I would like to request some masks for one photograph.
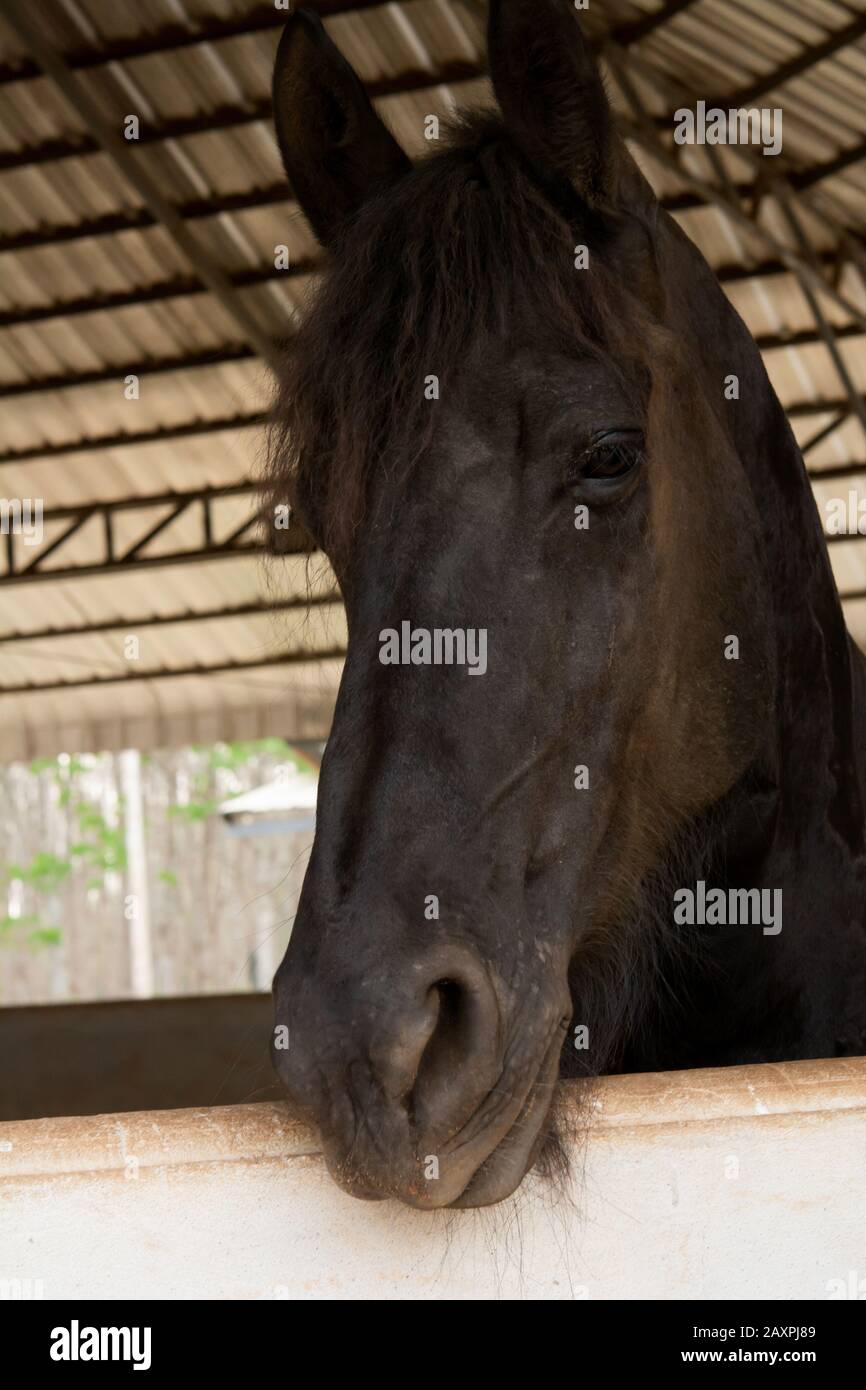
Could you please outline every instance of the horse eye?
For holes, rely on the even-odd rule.
[[[606,445],[592,450],[582,470],[585,477],[602,478],[617,478],[625,475],[636,465],[638,456],[636,451],[620,445]]]
[[[596,437],[591,444],[578,455],[570,470],[570,481],[593,480],[604,482],[615,482],[628,476],[641,463],[643,456],[643,439],[638,431],[613,431]]]

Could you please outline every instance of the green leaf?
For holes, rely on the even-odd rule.
[[[71,873],[71,863],[47,851],[39,851],[28,866],[14,875],[31,884],[40,891],[51,892]]]
[[[168,812],[169,818],[184,820],[190,823],[201,822],[211,815],[221,802],[213,800],[211,801],[194,801],[181,805],[176,805],[169,808]]]
[[[46,770],[57,768],[57,763],[55,758],[42,757],[32,761],[29,765],[29,771],[34,774],[37,775]]]
[[[14,917],[7,914],[0,921],[0,931],[9,931],[28,926],[36,926],[39,922],[38,914],[28,914],[18,917]]]
[[[51,946],[55,946],[59,944],[61,940],[61,932],[59,928],[55,927],[43,927],[29,934],[27,940],[31,943],[39,945]]]

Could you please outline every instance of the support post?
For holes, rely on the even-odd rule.
[[[132,994],[139,999],[153,997],[154,982],[143,800],[141,781],[141,755],[136,749],[126,749],[120,752],[118,759],[123,800],[123,817],[127,865],[127,906],[129,930],[130,981]]]

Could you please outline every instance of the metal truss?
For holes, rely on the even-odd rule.
[[[42,525],[62,524],[61,532],[34,554],[23,537],[10,528],[4,537],[6,567],[0,578],[0,592],[9,587],[123,573],[250,555],[283,555],[311,553],[313,548],[307,535],[294,521],[285,529],[265,527],[261,507],[252,507],[246,519],[226,534],[219,535],[215,510],[218,501],[235,497],[258,498],[258,485],[246,480],[233,485],[120,499],[45,510]],[[63,563],[63,549],[86,525],[97,521],[101,553],[98,559]],[[119,548],[116,538],[119,516],[144,510],[160,512],[131,544]],[[178,532],[177,523],[195,510],[199,516],[198,538],[191,542]],[[177,535],[177,549],[155,553],[149,549],[158,537],[171,538],[173,529]]]

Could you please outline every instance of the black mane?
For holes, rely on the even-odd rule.
[[[424,395],[424,378],[436,374],[443,395],[456,368],[469,371],[491,337],[526,342],[542,323],[546,346],[572,356],[607,356],[627,379],[630,367],[652,372],[658,367],[660,340],[667,337],[623,284],[621,245],[615,271],[609,260],[611,229],[568,189],[543,185],[533,176],[496,115],[466,112],[443,132],[444,148],[416,166],[399,184],[369,201],[342,230],[296,334],[288,343],[270,437],[267,482],[270,501],[295,505],[333,561],[339,563],[364,512],[367,477],[372,466],[404,469],[424,451],[435,415]],[[583,242],[592,247],[588,270],[575,269],[575,244]]]

